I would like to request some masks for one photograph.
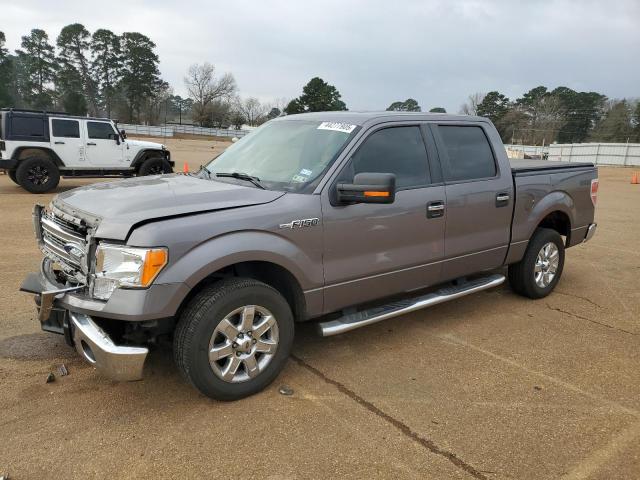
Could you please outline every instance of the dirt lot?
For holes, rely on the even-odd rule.
[[[536,302],[516,296],[506,286],[329,339],[317,338],[308,325],[298,329],[294,356],[279,379],[263,393],[236,403],[218,403],[203,397],[180,379],[167,350],[151,352],[145,381],[117,384],[101,377],[58,337],[40,332],[31,297],[16,290],[25,274],[38,268],[40,256],[33,239],[30,214],[34,202],[47,202],[52,195],[30,195],[0,175],[0,271],[0,473],[7,471],[12,478],[391,478],[599,478],[639,478],[640,470],[640,186],[629,185],[629,169],[601,168],[597,235],[591,243],[569,250],[563,278],[554,295]],[[193,169],[224,147],[222,143],[175,140],[167,142],[179,164],[187,159]],[[64,362],[70,373],[47,385],[45,377]],[[282,383],[293,387],[293,396],[278,394]],[[66,189],[88,182],[63,180],[61,188]]]

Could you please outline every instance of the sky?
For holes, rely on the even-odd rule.
[[[43,28],[53,43],[63,25],[80,22],[91,32],[103,27],[118,33],[138,30],[156,42],[162,77],[173,87],[175,94],[185,96],[184,77],[190,64],[211,62],[219,73],[230,72],[235,76],[241,96],[255,96],[264,101],[297,97],[308,80],[317,75],[338,88],[349,110],[382,110],[395,100],[416,99],[424,110],[439,106],[456,113],[471,93],[498,90],[513,100],[535,86],[566,86],[581,91],[597,91],[611,98],[640,98],[640,0],[529,0],[371,0],[337,1],[229,0],[225,1],[157,0],[95,2],[88,0],[44,0],[0,0],[0,30],[5,32],[9,50],[19,48],[20,38],[34,28]]]

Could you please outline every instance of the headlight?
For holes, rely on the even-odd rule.
[[[100,299],[107,300],[116,288],[122,287],[127,288],[144,288],[150,285],[167,263],[168,259],[168,252],[166,248],[154,248],[150,249],[106,244],[99,244],[96,252],[95,269],[95,275],[93,285],[93,296]]]

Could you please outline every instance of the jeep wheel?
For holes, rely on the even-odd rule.
[[[138,171],[138,176],[156,175],[172,173],[172,167],[166,159],[159,157],[153,157],[149,158],[143,162]]]
[[[31,193],[44,193],[57,187],[60,177],[58,168],[53,161],[47,158],[37,157],[31,157],[20,161],[16,173],[16,177],[17,183]]]
[[[19,184],[19,183],[16,177],[16,170],[9,170],[8,173],[9,178],[14,182],[14,183]]]
[[[535,231],[529,243],[524,256],[520,262],[509,266],[508,273],[509,281],[512,288],[518,294],[535,299],[542,298],[550,294],[557,284],[562,274],[564,264],[565,252],[563,240],[558,232],[552,229],[540,228]]]
[[[294,335],[293,315],[287,302],[279,292],[264,283],[252,279],[233,278],[223,280],[202,290],[190,302],[181,315],[174,336],[174,359],[183,376],[205,395],[218,400],[236,400],[259,392],[271,383],[283,368],[290,353]]]

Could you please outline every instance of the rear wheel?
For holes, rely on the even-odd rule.
[[[57,187],[60,177],[58,168],[53,161],[47,158],[39,157],[31,157],[20,161],[15,175],[18,184],[31,193],[43,193],[51,190]]]
[[[19,183],[16,176],[16,170],[9,170],[8,173],[9,178],[14,182],[14,183],[19,184]]]
[[[143,162],[138,171],[138,175],[142,176],[153,175],[158,175],[163,174],[172,173],[172,168],[169,162],[165,159],[161,157],[153,157],[149,158]]]
[[[564,264],[565,250],[562,238],[558,232],[552,229],[538,228],[535,232],[530,241],[524,256],[520,262],[509,266],[508,274],[511,287],[515,292],[533,299],[543,298],[551,293],[557,284],[562,274]]]
[[[183,376],[205,395],[218,400],[236,400],[259,392],[271,383],[283,368],[290,353],[294,334],[293,316],[289,305],[279,292],[264,283],[251,279],[232,278],[223,280],[202,290],[190,302],[181,315],[174,336],[174,359]]]

